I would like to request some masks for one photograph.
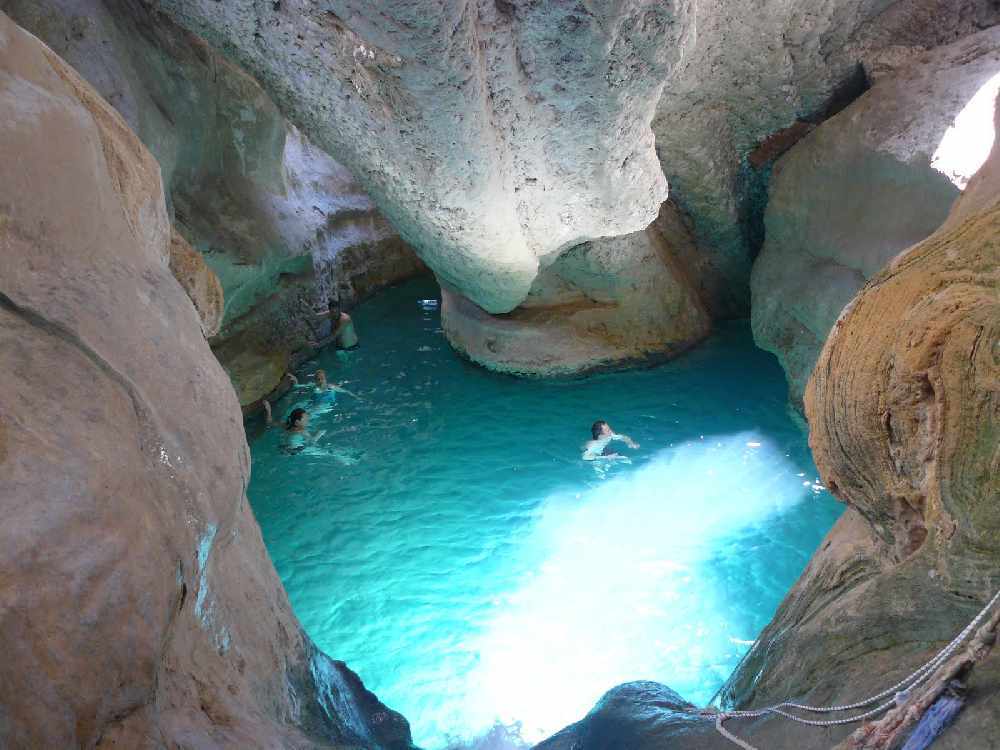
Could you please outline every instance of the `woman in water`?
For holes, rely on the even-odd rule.
[[[285,449],[290,452],[299,452],[309,444],[313,444],[325,434],[324,429],[314,434],[308,431],[310,415],[304,408],[298,407],[291,411],[284,426]],[[271,405],[266,399],[263,401],[268,427],[273,425]]]

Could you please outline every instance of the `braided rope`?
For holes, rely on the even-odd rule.
[[[811,726],[826,727],[853,723],[873,717],[895,705],[902,705],[908,697],[910,691],[927,681],[936,669],[946,661],[972,633],[1000,599],[1000,589],[985,606],[955,638],[927,662],[895,685],[862,701],[843,705],[818,707],[786,701],[763,709],[727,711],[716,714],[715,727],[722,736],[745,750],[757,750],[753,746],[725,729],[724,722],[734,718],[759,718],[768,714],[779,715],[795,722]],[[791,708],[814,713],[834,713],[864,708],[891,695],[891,699],[859,715],[837,719],[821,720],[808,719],[791,713],[783,709]]]

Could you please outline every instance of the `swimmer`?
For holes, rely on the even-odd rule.
[[[331,343],[335,343],[337,349],[351,350],[357,347],[359,343],[351,317],[341,310],[339,299],[331,296],[328,300],[328,309],[313,315],[315,319],[330,318],[331,330],[329,335],[317,341],[309,341],[309,345],[316,349]]]
[[[320,369],[315,372],[315,393],[322,394],[327,392],[340,393],[344,393],[358,399],[362,398],[356,394],[338,384],[328,382],[325,370]]]
[[[625,457],[613,451],[609,446],[610,442],[616,440],[624,442],[629,448],[636,449],[641,447],[629,437],[625,435],[615,433],[607,422],[603,420],[598,420],[592,426],[592,439],[584,445],[583,460],[591,461],[599,459],[624,459]]]
[[[284,426],[285,434],[288,440],[289,447],[300,450],[307,443],[316,443],[325,433],[325,429],[313,434],[308,431],[310,415],[305,409],[298,407],[291,411]],[[273,425],[271,404],[265,399],[263,403],[268,427]]]

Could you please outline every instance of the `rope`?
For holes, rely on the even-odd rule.
[[[775,714],[801,724],[820,727],[827,727],[858,722],[875,716],[895,705],[902,705],[908,698],[910,691],[929,679],[933,672],[945,662],[972,633],[1000,599],[999,589],[989,602],[955,638],[927,662],[895,685],[865,700],[843,705],[818,707],[787,701],[760,709],[721,712],[716,715],[715,726],[722,736],[745,750],[757,749],[724,728],[724,721],[736,718],[759,718],[768,714]],[[789,708],[814,713],[834,713],[860,709],[882,700],[891,695],[891,699],[869,710],[857,715],[838,719],[820,720],[807,719],[784,710]]]

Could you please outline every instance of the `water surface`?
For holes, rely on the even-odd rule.
[[[559,381],[532,381],[493,374],[458,359],[440,332],[436,285],[422,279],[387,291],[354,313],[362,347],[354,352],[325,352],[298,373],[304,383],[319,366],[362,398],[339,395],[335,404],[317,405],[303,388],[275,404],[276,418],[300,404],[314,411],[313,427],[327,431],[316,445],[292,456],[280,451],[280,431],[251,428],[253,472],[249,495],[273,559],[306,630],[327,653],[348,663],[381,699],[410,719],[416,743],[433,750],[483,734],[496,722],[519,725],[522,738],[534,742],[583,716],[607,689],[626,680],[651,679],[663,682],[698,704],[709,701],[768,620],[841,510],[820,486],[802,433],[786,412],[786,384],[775,358],[753,347],[747,324],[727,325],[700,349],[662,367]],[[580,460],[580,448],[597,417],[641,443],[628,464],[598,465]]]

